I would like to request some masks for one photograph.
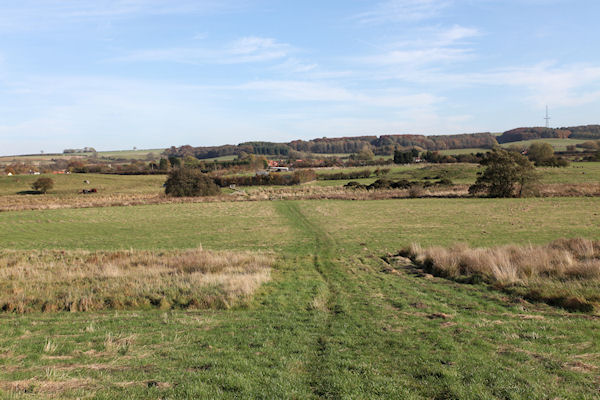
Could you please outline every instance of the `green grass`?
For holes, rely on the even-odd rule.
[[[100,151],[97,153],[98,157],[103,157],[117,159],[143,160],[147,158],[150,153],[154,160],[160,158],[161,154],[166,149],[139,149],[137,150],[127,150],[105,151]],[[93,153],[82,153],[91,156]]]
[[[534,143],[547,143],[553,146],[556,151],[566,151],[566,147],[569,145],[576,145],[587,141],[589,140],[573,139],[545,138],[543,139],[536,139],[521,141],[505,143],[500,146],[505,147],[509,147],[512,145],[517,145],[525,148],[529,146]]]
[[[54,188],[49,191],[47,196],[66,196],[75,194],[79,192],[83,189],[97,188],[100,193],[107,194],[144,193],[158,193],[163,190],[162,185],[166,179],[166,175],[117,175],[95,174],[74,174],[68,174],[56,175],[52,174],[38,175],[28,175],[0,176],[0,196],[13,195],[23,191],[30,191],[32,183],[40,177],[50,177],[54,182]],[[84,183],[85,179],[89,181],[89,185]]]
[[[274,249],[279,260],[273,269],[273,280],[262,287],[249,305],[236,309],[213,311],[151,311],[0,315],[0,390],[13,398],[59,397],[64,398],[274,398],[531,399],[554,398],[592,399],[597,397],[600,345],[597,319],[538,304],[514,303],[481,285],[465,285],[439,278],[426,279],[407,270],[391,270],[379,257],[411,242],[446,245],[462,240],[474,246],[507,243],[543,243],[558,237],[582,236],[599,239],[598,199],[592,198],[550,199],[436,199],[368,201],[320,201],[186,204],[97,209],[12,212],[0,213],[0,242],[2,247],[28,249],[41,247],[102,249],[133,248],[188,248],[201,244],[208,249]]]
[[[380,169],[390,169],[389,173],[380,177],[395,180],[403,179],[410,180],[435,180],[443,178],[451,179],[455,183],[473,183],[480,168],[477,164],[415,164],[382,166]],[[349,172],[355,170],[363,170],[368,169],[373,172],[372,178],[336,180],[328,180],[318,181],[316,184],[320,186],[342,186],[350,181],[357,181],[364,184],[370,184],[379,178],[373,174],[377,167],[356,167],[352,168],[347,168],[319,170],[318,174],[329,174],[337,172]]]
[[[549,167],[537,168],[541,175],[541,183],[600,183],[600,162],[579,162],[577,163],[573,163],[569,166],[564,168],[553,168]]]

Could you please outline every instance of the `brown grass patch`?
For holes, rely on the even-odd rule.
[[[400,252],[400,255],[409,257],[415,264],[431,274],[467,283],[485,282],[510,293],[518,294],[530,301],[540,301],[569,310],[591,312],[600,300],[599,290],[600,286],[600,241],[594,241],[581,238],[575,239],[560,239],[542,246],[526,245],[508,245],[489,248],[471,248],[463,243],[447,248],[437,246],[424,249],[414,244]]]
[[[0,196],[0,211],[10,211],[79,208],[166,204],[251,201],[272,200],[332,199],[347,200],[370,200],[400,198],[410,198],[409,190],[397,189],[371,190],[373,191],[348,189],[341,187],[324,187],[309,185],[300,185],[298,186],[281,188],[259,187],[249,187],[245,193],[239,192],[231,194],[207,197],[169,197],[162,194],[142,193],[98,195],[46,196],[20,195]],[[422,193],[422,197],[457,197],[468,196],[468,185],[456,185],[451,187],[429,188]]]
[[[10,392],[33,393],[48,395],[57,395],[67,391],[80,390],[93,390],[97,389],[98,385],[96,382],[90,379],[72,379],[57,381],[39,380],[33,377],[33,379],[10,381],[0,381],[0,389]]]
[[[76,194],[63,196],[15,195],[0,196],[0,211],[10,211],[101,207],[164,204],[254,201],[269,200],[298,200],[321,199],[352,200],[371,200],[420,197],[426,198],[447,197],[451,198],[464,197],[470,197],[467,184],[413,189],[386,189],[374,190],[350,189],[338,186],[318,186],[305,184],[291,187],[248,187],[244,190],[218,196],[200,197],[185,197],[177,198],[158,193],[121,193],[85,195]],[[600,196],[600,183],[590,183],[564,184],[543,184],[536,187],[535,195],[542,197],[557,197]]]
[[[35,311],[53,312],[58,311],[83,311],[130,308],[226,308],[249,297],[260,285],[270,279],[270,268],[274,259],[268,255],[245,252],[218,252],[193,249],[180,251],[101,251],[97,252],[77,251],[0,251],[0,310],[21,313]],[[53,353],[53,343],[47,343],[46,353]]]

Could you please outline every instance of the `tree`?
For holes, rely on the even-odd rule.
[[[537,143],[532,143],[528,149],[528,158],[535,163],[536,166],[547,165],[554,160],[554,149],[550,144],[542,142]]]
[[[45,177],[40,177],[33,183],[31,187],[35,190],[36,190],[44,194],[49,190],[53,188],[54,182],[51,178]]]
[[[159,168],[161,171],[165,171],[169,169],[170,164],[168,160],[165,158],[161,158],[159,162]]]
[[[365,145],[362,148],[358,153],[352,155],[351,158],[354,159],[364,161],[369,161],[373,159],[374,155],[373,151],[371,150],[370,146]]]
[[[485,192],[490,197],[512,197],[514,196],[521,197],[525,188],[533,183],[537,180],[537,176],[534,165],[525,157],[519,153],[511,152],[497,148],[495,148],[492,152],[488,153],[485,158],[481,161],[481,165],[487,166],[485,170],[477,179],[474,185],[469,188],[469,193],[474,194]]]
[[[528,150],[528,156],[530,160],[534,162],[535,166],[567,167],[570,163],[564,158],[555,156],[553,147],[547,143],[533,143]]]
[[[417,149],[413,148],[412,149],[407,151],[395,150],[393,159],[394,163],[398,164],[402,164],[413,163],[415,158],[419,157],[419,152]]]
[[[220,188],[215,184],[214,180],[204,173],[197,169],[183,168],[176,168],[170,172],[165,183],[165,193],[168,195],[177,197],[192,196],[208,196],[220,194]]]

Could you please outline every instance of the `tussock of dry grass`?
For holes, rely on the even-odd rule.
[[[600,299],[600,242],[580,238],[574,239],[560,239],[543,246],[525,245],[508,245],[489,248],[471,248],[464,244],[460,244],[447,248],[437,246],[424,249],[415,243],[399,254],[409,257],[416,264],[432,274],[460,281],[472,282],[483,281],[513,293],[520,294],[531,300],[538,300],[570,309],[585,311],[591,311]]]
[[[248,298],[260,285],[270,279],[270,268],[273,262],[272,256],[245,252],[216,252],[193,249],[191,250],[162,252],[142,251],[85,252],[81,251],[0,251],[0,309],[10,312],[53,311],[83,311],[128,308],[177,308],[223,308]]]

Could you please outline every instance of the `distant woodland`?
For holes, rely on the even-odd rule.
[[[368,147],[375,155],[391,155],[398,149],[419,148],[423,150],[439,150],[469,148],[492,148],[497,142],[494,135],[487,133],[476,133],[474,134],[442,135],[436,136],[414,135],[394,135],[324,138],[313,139],[308,141],[298,140],[286,143],[264,142],[247,142],[236,145],[228,145],[208,147],[194,147],[187,145],[176,148],[172,147],[166,151],[167,155],[182,157],[191,156],[202,159],[244,154],[294,156],[294,154],[311,153],[324,154],[357,153]]]
[[[264,155],[288,157],[302,157],[302,153],[323,154],[344,154],[357,153],[367,148],[376,155],[391,155],[396,150],[406,150],[414,148],[423,151],[432,151],[469,148],[490,149],[499,144],[535,139],[546,138],[600,139],[600,125],[588,125],[583,126],[556,128],[533,127],[512,129],[497,136],[487,132],[482,133],[427,136],[413,134],[327,138],[319,138],[306,141],[302,140],[297,140],[286,143],[252,141],[238,144],[206,147],[195,147],[188,145],[166,149],[166,156],[185,157],[190,156],[199,159],[206,159],[227,156],[242,156],[246,154]]]
[[[526,140],[545,138],[558,138],[563,139],[567,138],[574,139],[600,139],[600,125],[586,125],[583,126],[556,128],[533,127],[527,128],[518,128],[507,131],[497,137],[497,140],[500,144]]]

